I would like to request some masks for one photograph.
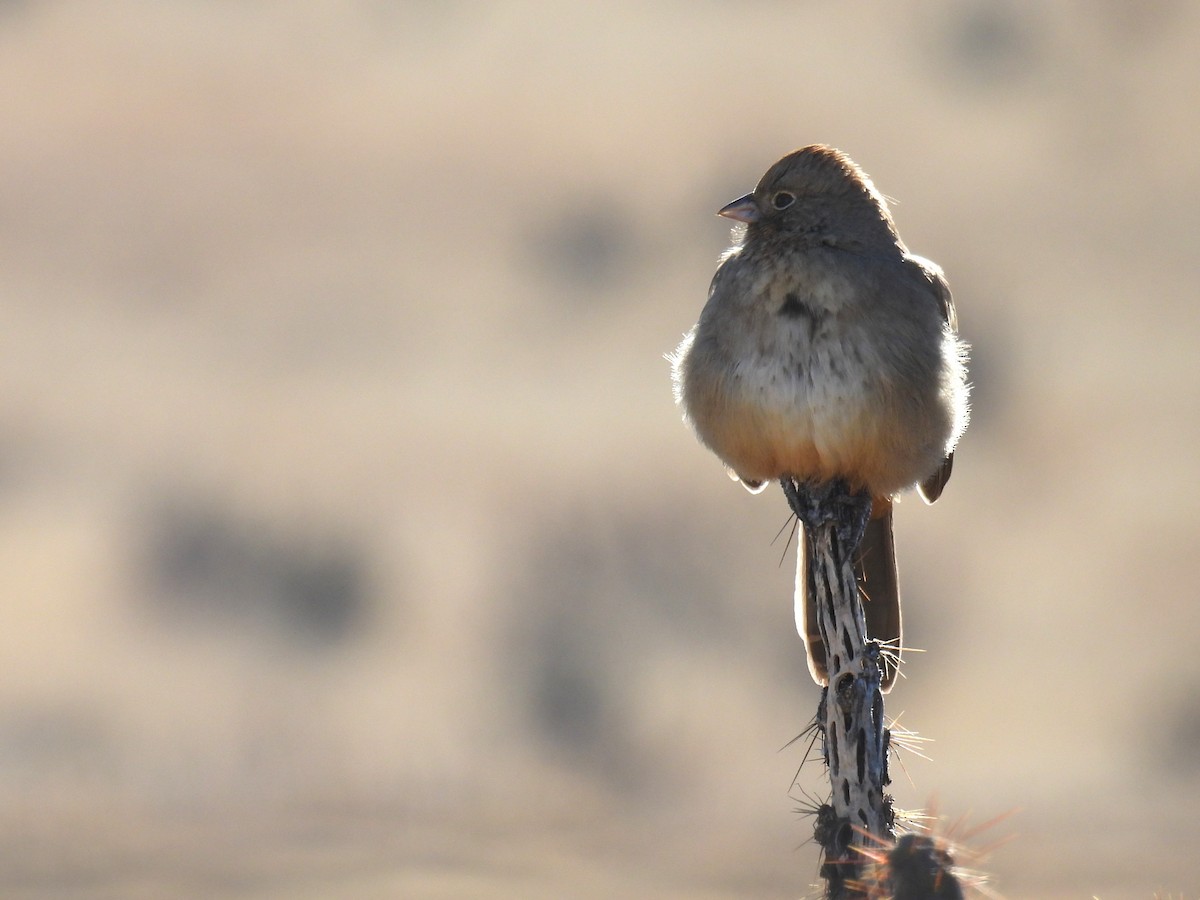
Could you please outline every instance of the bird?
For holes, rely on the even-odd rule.
[[[720,259],[699,319],[669,358],[676,402],[698,439],[724,463],[732,477],[754,493],[779,480],[791,502],[796,484],[826,490],[838,483],[870,502],[854,563],[869,637],[888,649],[881,687],[889,690],[899,669],[902,623],[893,531],[893,503],[902,492],[915,488],[928,504],[939,498],[952,472],[955,448],[969,420],[968,347],[958,336],[954,303],[944,272],[934,263],[910,252],[900,237],[887,202],[864,171],[844,151],[816,143],[789,153],[768,168],[753,191],[721,207],[718,215],[735,221],[732,244]],[[817,684],[828,684],[827,655],[808,594],[803,540],[799,542],[795,600],[797,628],[805,641],[810,672]]]

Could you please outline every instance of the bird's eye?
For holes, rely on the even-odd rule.
[[[772,205],[777,210],[782,210],[792,205],[795,201],[795,195],[786,191],[780,191],[775,194],[772,199]]]

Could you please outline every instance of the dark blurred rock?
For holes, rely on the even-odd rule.
[[[988,0],[973,0],[973,2],[948,4],[939,25],[941,56],[952,68],[957,84],[993,87],[1003,87],[1023,82],[1039,71],[1045,59],[1041,36],[1044,26],[1036,6]]]
[[[747,601],[733,559],[741,554],[720,549],[737,522],[716,520],[693,509],[670,507],[631,509],[598,505],[575,511],[570,521],[547,520],[537,527],[528,543],[529,555],[517,568],[523,574],[511,590],[510,650],[499,655],[505,668],[501,676],[544,744],[580,768],[587,769],[617,790],[636,791],[651,783],[660,788],[672,778],[672,764],[642,744],[635,722],[648,676],[669,656],[677,665],[757,667],[769,670],[768,679],[799,683],[808,680],[803,650],[792,625],[790,577],[784,579],[785,589],[762,603]],[[782,537],[770,558],[784,554]],[[773,533],[769,529],[756,537],[768,543]],[[795,560],[790,554],[784,564],[790,570]]]
[[[1155,742],[1149,751],[1157,758],[1158,772],[1166,784],[1178,786],[1181,781],[1194,781],[1200,777],[1200,753],[1196,752],[1200,744],[1200,685],[1194,682],[1190,684],[1172,684],[1169,689],[1158,692],[1158,696],[1164,701],[1156,717],[1145,731],[1133,731],[1144,738],[1149,737]]]
[[[635,268],[637,248],[631,230],[634,226],[632,216],[608,202],[578,197],[571,205],[542,217],[528,238],[529,245],[533,252],[533,262],[541,273],[557,285],[574,293],[589,295],[609,289],[621,282]]]
[[[39,704],[9,705],[0,714],[0,767],[7,778],[19,777],[27,783],[31,779],[47,776],[109,774],[105,771],[113,764],[113,738],[109,724],[93,710],[81,705],[43,702]]]
[[[368,614],[369,565],[365,552],[346,539],[289,534],[246,520],[213,503],[178,501],[162,503],[145,519],[144,564],[152,604],[170,620],[243,630],[250,625],[296,644],[319,647],[341,643],[363,627]]]

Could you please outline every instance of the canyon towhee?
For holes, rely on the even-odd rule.
[[[771,480],[793,480],[815,487],[842,481],[854,492],[870,492],[871,511],[855,562],[864,602],[868,636],[894,651],[882,678],[885,690],[895,678],[901,643],[901,619],[892,530],[892,498],[915,485],[928,503],[937,499],[950,476],[954,448],[968,421],[965,345],[958,338],[951,294],[939,266],[909,253],[898,234],[885,199],[848,155],[830,147],[815,144],[787,155],[769,168],[754,191],[718,211],[745,227],[720,262],[698,322],[671,357],[676,398],[700,440],[753,492]],[[810,671],[820,685],[827,681],[825,651],[806,592],[806,567],[802,540],[796,583],[796,620],[807,647]]]

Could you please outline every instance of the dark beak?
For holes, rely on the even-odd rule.
[[[716,214],[725,217],[748,224],[756,222],[760,217],[760,212],[752,193],[739,198],[724,206]]]

